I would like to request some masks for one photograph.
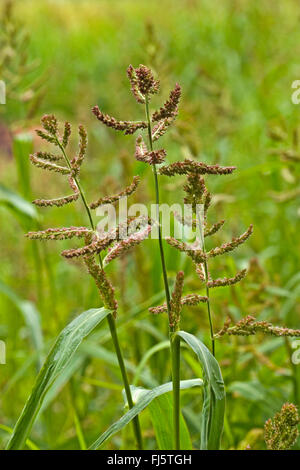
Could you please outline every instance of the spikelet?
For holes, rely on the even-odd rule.
[[[68,259],[80,257],[88,255],[97,254],[104,250],[113,242],[114,238],[111,237],[113,236],[108,235],[107,236],[100,239],[98,237],[85,246],[78,248],[65,250],[60,254],[64,257]]]
[[[234,277],[230,278],[225,278],[207,281],[209,282],[207,284],[209,288],[221,287],[226,286],[233,285],[239,282],[245,277],[247,273],[247,269],[240,270]]]
[[[202,296],[197,294],[188,294],[181,299],[181,304],[183,305],[194,306],[204,302],[204,304],[208,300],[206,296]]]
[[[165,239],[168,244],[173,247],[180,251],[185,253],[192,258],[193,261],[197,264],[204,262],[206,258],[206,254],[201,250],[197,250],[193,249],[193,247],[183,242],[181,242],[172,237],[166,237]]]
[[[204,234],[205,237],[211,236],[212,235],[219,231],[221,229],[225,222],[225,220],[221,220],[221,221],[214,224],[209,228],[206,228]]]
[[[153,73],[152,73],[151,69],[150,69],[144,65],[140,64],[139,67],[134,69],[135,74],[137,82],[137,86],[139,91],[144,97],[148,96],[148,100],[150,94],[157,94],[159,90],[159,81],[154,79]]]
[[[146,145],[141,135],[139,135],[136,140],[135,151],[135,156],[136,160],[141,161],[146,163],[147,161],[148,154],[148,150]]]
[[[140,177],[138,176],[134,176],[133,178],[133,182],[122,191],[116,195],[108,196],[100,198],[95,202],[91,203],[90,206],[91,209],[95,209],[100,206],[106,204],[111,204],[116,202],[122,198],[122,197],[126,197],[129,196],[135,192],[140,182]]]
[[[143,129],[147,128],[146,122],[142,121],[119,121],[115,119],[115,118],[101,112],[98,106],[94,106],[92,110],[93,114],[95,115],[97,119],[108,127],[110,127],[118,131],[124,131],[124,135],[131,135],[139,129]]]
[[[47,160],[51,162],[59,161],[63,158],[62,157],[61,155],[56,155],[49,152],[45,152],[39,151],[35,153],[35,154],[38,159]]]
[[[152,138],[153,142],[157,140],[167,132],[167,131],[174,121],[177,115],[176,111],[173,116],[169,118],[166,118],[158,122],[152,129]]]
[[[41,120],[41,122],[44,128],[48,133],[55,137],[58,131],[58,123],[56,117],[52,114],[50,115],[44,115]]]
[[[274,326],[270,323],[265,321],[258,321],[253,317],[249,315],[237,322],[234,326],[230,327],[231,320],[230,319],[225,322],[224,328],[215,335],[215,339],[225,335],[247,336],[254,335],[259,332],[270,335],[281,337],[291,336],[292,337],[300,337],[300,330],[295,330],[287,328]]]
[[[224,244],[219,247],[215,248],[211,250],[207,253],[207,257],[210,258],[232,251],[247,240],[253,232],[253,225],[251,224],[247,230],[246,232],[245,232],[240,236],[236,238],[233,238],[232,241]]]
[[[31,239],[46,240],[61,240],[75,238],[73,237],[80,238],[85,238],[88,234],[92,234],[93,232],[92,230],[85,227],[73,227],[64,228],[50,228],[45,230],[34,232],[28,232],[25,236]]]
[[[78,193],[67,196],[61,197],[62,198],[50,199],[37,199],[31,202],[34,204],[41,207],[51,207],[53,206],[60,207],[67,204],[71,203],[77,200],[79,196],[79,193]]]
[[[288,450],[295,444],[298,438],[299,434],[298,428],[300,421],[297,407],[293,404],[289,403],[285,403],[281,408],[280,412],[276,413],[274,417],[267,420],[264,427],[264,434],[265,440],[268,450]]]
[[[232,166],[226,167],[221,166],[217,164],[215,165],[209,165],[202,162],[198,162],[190,159],[186,159],[183,161],[179,161],[169,165],[164,166],[159,169],[159,174],[169,176],[179,175],[183,175],[191,173],[205,174],[209,174],[222,175],[230,174],[237,168]]]
[[[87,133],[84,127],[85,126],[79,125],[78,129],[79,137],[79,148],[78,155],[72,159],[71,164],[73,171],[74,176],[78,175],[79,171],[80,168],[82,164],[86,154],[87,144],[88,143],[87,138]]]
[[[39,129],[35,129],[37,130],[35,131],[38,136],[44,140],[57,146],[59,145],[59,144],[56,137],[53,136],[44,132]]]
[[[71,124],[69,122],[65,122],[64,129],[63,137],[62,138],[62,142],[61,142],[63,147],[66,148],[69,142],[69,139],[71,135]]]
[[[98,266],[95,262],[94,258],[91,256],[85,256],[84,261],[87,267],[88,271],[94,279],[97,286],[105,308],[109,309],[113,311],[113,314],[116,318],[116,314],[118,306],[117,302],[115,298],[114,289],[109,281],[106,276],[105,271]]]
[[[170,308],[169,325],[171,329],[177,330],[179,326],[180,320],[180,316],[182,308],[181,300],[182,296],[184,280],[184,272],[180,270],[177,274],[175,284],[173,291],[172,296],[170,303]]]
[[[180,84],[176,83],[175,87],[170,93],[169,98],[160,109],[160,110],[153,113],[152,117],[152,121],[155,122],[159,121],[165,118],[173,118],[178,111],[178,106],[181,94],[181,89]]]
[[[130,81],[132,93],[138,103],[143,104],[145,103],[145,96],[140,92],[138,84],[138,79],[134,68],[131,64],[127,69],[127,75]]]
[[[70,174],[70,172],[69,168],[63,166],[57,165],[54,163],[50,161],[40,159],[37,154],[31,154],[30,157],[31,162],[36,166],[43,169],[60,173],[64,175],[69,174]]]
[[[104,267],[108,264],[114,259],[122,255],[134,246],[139,244],[147,238],[152,229],[151,225],[147,225],[144,229],[138,232],[131,235],[126,239],[121,241],[114,246],[112,248],[104,259],[103,261]]]

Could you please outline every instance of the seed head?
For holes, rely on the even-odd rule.
[[[282,407],[280,412],[275,414],[274,418],[267,420],[264,427],[265,440],[268,450],[288,450],[295,444],[298,438],[299,434],[298,428],[300,421],[297,407],[293,404],[289,403],[285,403]]]

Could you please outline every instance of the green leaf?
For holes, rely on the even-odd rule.
[[[91,450],[96,450],[108,439],[122,429],[136,416],[141,412],[156,398],[168,392],[172,391],[172,382],[168,382],[149,391],[143,388],[131,386],[133,402],[136,403],[129,411],[120,418],[117,422],[112,425],[88,448]],[[195,379],[191,380],[185,380],[180,382],[180,389],[188,389],[192,387],[199,386],[203,386],[203,381],[199,379]]]
[[[19,195],[4,186],[0,183],[0,203],[7,205],[11,209],[17,214],[23,216],[28,217],[31,219],[38,220],[38,214],[34,206]]]
[[[203,343],[196,337],[184,331],[179,331],[175,333],[187,343],[196,354],[201,364],[203,370],[204,386],[203,390],[204,398],[201,421],[201,450],[218,450],[220,446],[220,441],[223,428],[225,405],[225,394],[224,383],[218,362]]]
[[[149,404],[149,410],[155,433],[159,450],[169,450],[173,448],[173,402],[172,398],[169,394],[165,394],[158,397]],[[182,414],[180,417],[180,436],[181,450],[192,450],[192,444],[189,432]]]
[[[91,309],[83,313],[76,318],[60,333],[48,355],[36,379],[35,384],[14,429],[13,434],[7,446],[7,450],[15,450],[22,449],[31,429],[46,394],[60,374],[62,373],[70,362],[74,354],[82,341],[111,311],[101,308],[99,309]]]

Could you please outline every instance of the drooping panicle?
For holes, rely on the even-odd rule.
[[[155,122],[159,121],[166,118],[173,118],[177,115],[178,111],[178,106],[181,95],[181,89],[180,84],[176,83],[175,87],[170,93],[169,98],[160,109],[160,110],[153,113],[152,117],[152,121]]]
[[[130,135],[134,133],[139,129],[143,129],[147,128],[146,122],[142,121],[122,121],[115,119],[115,118],[101,112],[98,106],[94,106],[92,110],[93,114],[95,115],[97,119],[108,127],[110,127],[118,131],[123,131],[125,135]]]
[[[133,178],[133,182],[122,191],[119,193],[115,195],[102,197],[100,198],[96,201],[90,204],[90,209],[95,209],[101,205],[110,204],[114,203],[121,199],[121,198],[129,196],[135,192],[140,182],[140,177],[138,176],[134,176]]]
[[[233,166],[224,167],[217,164],[213,165],[209,165],[205,163],[196,161],[190,159],[186,159],[183,161],[179,161],[169,165],[164,166],[159,169],[159,174],[169,176],[179,175],[183,175],[191,173],[223,175],[230,174],[237,168]]]

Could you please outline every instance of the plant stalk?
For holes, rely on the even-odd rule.
[[[108,322],[112,340],[117,357],[123,381],[126,396],[129,408],[131,409],[134,405],[124,360],[119,341],[117,332],[116,323],[114,318],[112,314],[110,314],[106,317]],[[95,230],[95,226],[93,220],[90,209],[87,202],[84,192],[78,179],[74,177],[76,183],[82,200],[86,210],[90,223],[92,229]],[[133,427],[138,449],[143,450],[142,436],[140,424],[138,415],[133,419]],[[69,168],[71,169],[71,165],[68,157],[63,147],[57,138],[57,143],[62,152],[66,162]],[[103,268],[103,264],[101,254],[99,254],[99,262],[102,270]]]
[[[170,349],[171,355],[172,373],[173,395],[173,419],[174,433],[173,437],[175,450],[180,450],[180,340],[178,336],[174,334],[175,330],[171,323],[170,291],[168,283],[167,272],[164,253],[161,228],[161,221],[159,207],[160,203],[158,178],[156,165],[152,164],[153,169],[156,201],[156,216],[158,224],[158,237],[160,254],[164,285],[167,308],[168,309],[169,327]],[[147,121],[148,135],[150,150],[153,151],[152,131],[149,110],[149,103],[147,95],[146,97],[145,108]]]

